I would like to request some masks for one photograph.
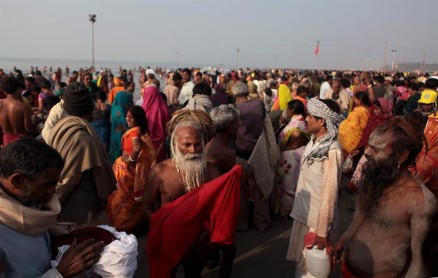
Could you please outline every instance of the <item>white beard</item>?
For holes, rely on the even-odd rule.
[[[206,156],[205,151],[199,154],[182,154],[178,147],[176,147],[173,158],[179,172],[186,187],[187,192],[188,192],[200,186],[204,183],[204,175],[206,168]]]

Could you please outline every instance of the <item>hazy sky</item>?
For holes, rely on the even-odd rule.
[[[391,65],[393,57],[391,50],[396,49],[394,57],[397,62],[421,62],[424,56],[427,63],[438,63],[438,0],[413,0],[307,0],[303,1],[289,0],[155,0],[0,0],[0,57],[80,59],[91,59],[91,24],[88,19],[88,14],[96,14],[95,35],[95,60],[159,62],[176,63],[178,51],[180,64],[193,63],[216,66],[222,64],[235,66],[237,62],[237,48],[239,48],[239,66],[316,68],[318,64],[314,51],[317,41],[320,40],[319,68],[362,69],[368,66],[380,69],[384,62],[385,41],[387,44],[387,64]]]

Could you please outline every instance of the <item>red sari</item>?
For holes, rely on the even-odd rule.
[[[130,156],[133,149],[132,139],[137,138],[141,138],[144,147],[140,152],[135,163],[125,163],[120,156],[113,164],[113,169],[117,183],[117,190],[112,193],[108,198],[107,213],[112,224],[118,230],[129,231],[133,231],[137,229],[139,225],[144,224],[145,214],[141,208],[144,189],[150,170],[156,162],[156,158],[155,149],[148,134],[141,135],[137,126],[125,132],[122,138],[122,151]]]

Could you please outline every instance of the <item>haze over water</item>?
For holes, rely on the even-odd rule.
[[[116,68],[123,62],[104,62],[106,61],[132,61],[134,65],[167,66],[178,64],[182,67],[192,65],[231,68],[240,67],[318,69],[381,69],[384,64],[411,62],[416,63],[423,61],[428,64],[438,63],[438,42],[436,16],[438,1],[434,0],[411,1],[405,0],[372,0],[362,1],[340,0],[317,1],[287,0],[266,1],[256,0],[222,1],[206,0],[168,0],[154,1],[134,0],[118,1],[114,0],[100,1],[78,0],[73,1],[33,0],[1,0],[0,5],[0,56],[41,59],[46,60],[43,64],[49,63],[47,58],[83,60],[88,63],[77,63],[84,67],[91,64],[92,27],[88,14],[96,14],[95,33],[95,57],[97,68],[107,65]],[[318,56],[314,55],[315,46],[320,40],[320,51]]]

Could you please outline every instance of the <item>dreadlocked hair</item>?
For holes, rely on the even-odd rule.
[[[380,126],[376,129],[376,132],[383,133],[390,129],[393,133],[393,138],[397,138],[392,147],[395,153],[399,154],[406,150],[410,153],[403,165],[416,169],[415,159],[421,151],[424,143],[427,154],[428,148],[428,143],[424,133],[424,118],[420,112],[415,111],[403,116],[395,117],[387,121],[384,125]]]
[[[205,142],[206,143],[215,136],[213,121],[208,113],[201,110],[181,110],[174,112],[172,118],[167,125],[167,132],[170,136],[178,124],[185,121],[191,121],[198,122],[202,127],[202,131]]]
[[[381,163],[380,167],[373,168],[367,167],[363,170],[364,179],[362,179],[359,191],[359,201],[362,208],[366,213],[366,217],[373,217],[375,209],[379,207],[380,201],[386,190],[396,179],[398,172],[397,165],[399,162],[399,156],[405,151],[409,152],[408,156],[402,165],[410,168],[416,171],[416,158],[422,150],[424,141],[426,152],[428,148],[427,142],[423,130],[423,117],[421,113],[414,112],[404,116],[395,117],[387,121],[384,125],[377,127],[373,133],[378,136],[390,131],[393,139],[392,146],[393,155]]]

